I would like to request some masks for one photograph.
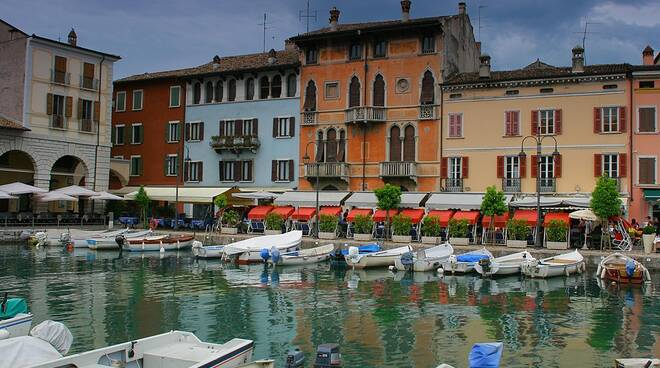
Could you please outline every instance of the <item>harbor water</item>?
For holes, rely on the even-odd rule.
[[[298,347],[307,355],[307,366],[311,366],[315,347],[322,343],[340,343],[346,367],[436,367],[440,362],[466,368],[469,349],[476,342],[501,341],[505,344],[502,367],[611,367],[615,358],[660,356],[660,294],[657,289],[659,278],[655,274],[653,283],[644,287],[620,287],[598,284],[591,269],[584,275],[543,280],[512,277],[485,281],[473,275],[441,277],[433,273],[414,274],[392,273],[387,270],[354,270],[323,264],[309,267],[268,269],[261,265],[239,267],[222,264],[218,261],[195,260],[190,252],[134,254],[76,249],[70,252],[59,247],[35,248],[22,244],[0,245],[0,290],[27,299],[36,323],[48,319],[64,322],[74,334],[73,353],[177,329],[191,331],[205,341],[222,342],[237,336],[255,340],[255,358],[273,357],[281,368],[288,349]]]

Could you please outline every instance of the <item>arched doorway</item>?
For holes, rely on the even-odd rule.
[[[338,191],[338,188],[333,185],[325,185],[327,186],[323,187],[322,191]]]
[[[89,174],[86,166],[82,160],[74,156],[67,155],[58,159],[52,166],[49,187],[50,190],[54,190],[72,185],[85,186]],[[84,208],[84,199],[77,202],[51,202],[49,206],[50,211],[55,212],[61,212],[72,211],[77,212],[78,208]]]
[[[0,185],[17,182],[21,182],[30,185],[34,185],[35,168],[34,161],[28,154],[22,151],[12,150],[0,155]],[[32,204],[31,195],[21,195],[18,200],[0,200],[0,212],[30,212],[32,209]]]

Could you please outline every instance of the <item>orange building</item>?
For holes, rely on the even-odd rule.
[[[411,1],[403,0],[401,4],[402,16],[400,20],[350,24],[339,24],[340,11],[334,7],[330,12],[330,26],[291,38],[301,50],[301,90],[305,95],[301,96],[300,177],[300,189],[312,189],[318,175],[320,188],[326,190],[373,190],[387,183],[399,185],[406,191],[437,191],[440,187],[440,128],[439,117],[440,91],[437,85],[447,76],[455,73],[476,71],[478,67],[479,45],[474,41],[473,30],[464,3],[459,3],[458,15],[410,19]]]
[[[183,131],[185,104],[185,83],[171,76],[177,71],[141,74],[121,79],[114,82],[112,122],[112,158],[128,160],[130,164],[129,191],[138,185],[175,186],[183,148]],[[111,179],[110,189],[117,189],[118,182]]]

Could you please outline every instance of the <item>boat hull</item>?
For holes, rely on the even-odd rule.
[[[20,336],[27,336],[30,330],[33,318],[33,315],[29,313],[20,313],[15,316],[9,319],[4,320],[0,321],[0,339],[17,337]]]
[[[623,284],[629,284],[640,285],[644,283],[645,281],[644,275],[642,271],[638,270],[634,272],[632,277],[629,277],[625,269],[621,269],[614,267],[605,268],[605,280],[611,281]]]
[[[289,266],[302,265],[313,264],[327,261],[330,257],[330,254],[321,254],[323,255],[305,256],[282,256],[281,260],[276,264],[279,266]]]
[[[572,264],[556,265],[540,264],[535,267],[531,267],[523,270],[523,273],[527,276],[534,278],[545,278],[562,276],[566,276],[580,272],[584,264],[584,261],[580,261]]]
[[[165,251],[170,251],[186,249],[191,247],[193,239],[189,239],[191,240],[175,241],[171,242],[169,241],[153,242],[149,241],[137,242],[133,242],[124,245],[124,249],[133,252]]]
[[[604,280],[623,284],[640,285],[651,281],[650,273],[644,265],[636,260],[630,257],[620,253],[614,253],[604,258],[600,263],[597,272],[597,276]],[[631,276],[628,274],[627,265],[632,262],[635,266]]]
[[[247,264],[264,263],[265,261],[261,255],[261,249],[257,250],[249,250],[245,252],[239,254],[236,258],[236,262],[243,265]],[[281,253],[289,252],[293,252],[299,249],[299,244],[294,244],[296,245],[291,245],[287,247],[283,248],[278,247]]]
[[[431,257],[423,259],[416,259],[412,265],[408,266],[404,265],[401,261],[400,257],[395,260],[394,267],[398,270],[404,270],[409,269],[415,272],[423,272],[434,271],[441,267],[442,264],[448,260],[449,255],[441,257]]]
[[[393,266],[396,260],[400,258],[404,253],[413,251],[411,246],[407,246],[405,247],[397,248],[369,254],[361,255],[354,257],[349,254],[349,255],[344,258],[348,266],[358,269]]]
[[[224,253],[224,246],[220,245],[210,245],[212,246],[193,247],[193,255],[200,258],[222,258]]]

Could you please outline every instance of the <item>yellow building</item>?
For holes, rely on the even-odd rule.
[[[628,173],[630,112],[627,108],[630,88],[626,75],[629,64],[584,65],[583,49],[576,47],[573,51],[572,67],[554,67],[538,60],[522,69],[490,72],[490,56],[484,55],[480,58],[480,69],[478,73],[465,73],[456,75],[442,84],[443,116],[441,173],[444,191],[483,192],[490,184],[509,193],[536,193],[536,175],[540,177],[541,191],[549,193],[591,193],[598,177],[605,173],[618,180],[620,190],[625,196],[629,192]],[[537,154],[536,136],[542,139],[541,155]],[[525,155],[520,155],[522,146]]]

